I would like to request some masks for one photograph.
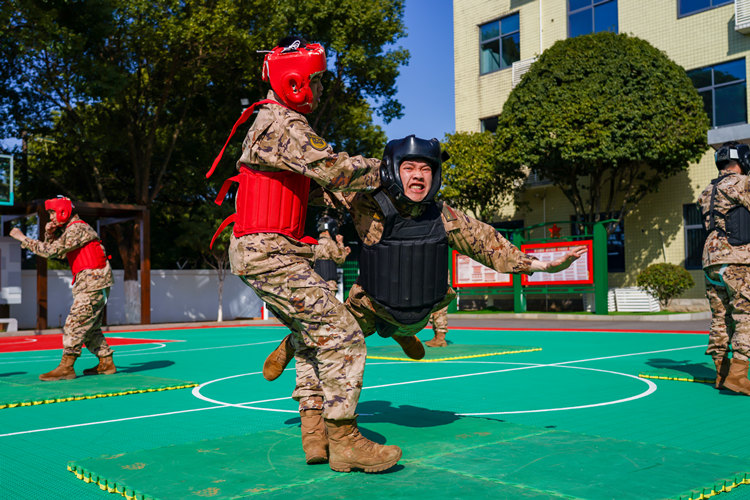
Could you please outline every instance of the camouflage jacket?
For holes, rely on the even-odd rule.
[[[44,242],[28,238],[21,243],[22,247],[44,258],[64,259],[68,253],[86,244],[99,238],[96,232],[89,224],[70,223],[81,219],[77,215],[73,215],[69,222],[64,228],[60,228],[52,233],[45,232]],[[86,269],[79,272],[75,277],[75,282],[73,286],[73,293],[90,292],[107,288],[112,286],[114,282],[111,268],[108,261],[103,269]]]
[[[471,218],[461,211],[443,204],[441,216],[447,235],[450,246],[455,250],[498,272],[531,274],[530,268],[531,262],[537,259],[522,252],[491,226]],[[375,198],[370,193],[325,193],[324,202],[330,205],[339,206],[350,212],[358,235],[366,245],[374,245],[380,241],[384,228],[383,224],[384,216]],[[401,212],[402,216],[415,216],[420,207],[414,207],[411,214]]]
[[[726,228],[724,217],[714,217],[715,226],[722,231],[713,231],[708,236],[704,245],[702,263],[704,268],[718,264],[750,264],[750,244],[738,246],[730,245],[723,232]],[[724,216],[731,208],[742,205],[750,209],[750,177],[735,173],[731,173],[719,178],[714,205],[714,210]],[[710,184],[699,196],[698,203],[704,218],[704,227],[708,228],[710,222],[709,215],[712,191],[714,186]]]
[[[343,265],[347,256],[344,245],[327,236],[321,236],[318,240],[318,244],[314,246],[313,250],[314,260],[333,260],[338,266]]]

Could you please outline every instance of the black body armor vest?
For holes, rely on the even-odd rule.
[[[327,259],[319,259],[314,262],[313,270],[324,280],[327,281],[338,281],[337,265],[333,260]]]
[[[725,214],[721,213],[714,209],[715,198],[718,190],[718,183],[726,176],[722,176],[711,181],[713,186],[711,197],[710,205],[708,214],[703,214],[704,222],[707,215],[709,219],[709,223],[706,229],[709,234],[713,231],[717,231],[721,237],[726,237],[729,244],[733,246],[738,246],[745,245],[750,243],[750,212],[745,206],[741,205],[733,207]],[[716,217],[724,218],[725,222],[726,231],[716,226],[715,221]]]
[[[374,196],[385,216],[383,237],[373,246],[363,245],[359,261],[359,283],[369,295],[388,310],[396,320],[403,324],[412,324],[424,319],[436,304],[444,298],[447,292],[448,266],[448,239],[441,217],[442,204],[436,202],[429,205],[423,214],[415,218],[402,218],[386,193],[380,190]]]

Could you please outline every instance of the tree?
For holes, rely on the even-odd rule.
[[[475,133],[463,132],[446,135],[444,149],[450,156],[449,160],[443,163],[443,187],[440,193],[441,198],[460,209],[472,211],[479,220],[488,221],[519,186],[524,177],[522,169],[511,164],[498,162],[499,151],[494,135],[489,132]]]
[[[687,169],[689,163],[699,160],[707,148],[708,119],[701,99],[683,69],[646,41],[628,35],[603,32],[559,41],[543,53],[509,95],[498,121],[498,139],[501,143],[502,160],[514,165],[524,165],[559,187],[574,207],[579,220],[596,221],[603,214],[619,213],[620,221],[646,194],[657,191],[663,180]]]
[[[667,263],[651,264],[637,276],[637,285],[645,289],[650,294],[660,302],[662,308],[666,309],[669,305],[672,299],[678,296],[695,285],[693,278],[687,270],[680,266]]]
[[[0,119],[5,137],[28,134],[36,156],[29,163],[28,196],[44,198],[61,192],[77,199],[140,204],[152,208],[152,226],[165,228],[154,236],[153,245],[166,245],[168,250],[155,249],[154,256],[174,254],[174,243],[163,236],[174,233],[175,221],[192,205],[212,198],[222,178],[207,186],[203,176],[241,110],[240,99],[260,100],[269,88],[260,81],[263,54],[256,51],[271,48],[286,34],[301,34],[328,47],[334,70],[324,75],[328,91],[319,111],[310,120],[333,145],[345,144],[351,153],[380,154],[386,135],[371,123],[373,110],[366,102],[367,96],[380,103],[375,110],[387,120],[400,116],[401,106],[394,96],[398,67],[408,61],[408,52],[399,48],[385,50],[404,35],[402,0],[304,2],[293,0],[272,5],[260,0],[162,0],[158,2],[143,0],[5,0],[0,19],[5,22],[0,27],[0,74],[5,80],[0,92]],[[137,279],[137,246],[140,229],[132,223],[114,227],[127,281]],[[242,140],[237,138],[228,150],[223,166],[238,157]]]

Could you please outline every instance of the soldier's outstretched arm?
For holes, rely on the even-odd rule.
[[[555,273],[567,269],[576,260],[586,253],[587,248],[583,246],[574,248],[565,255],[553,261],[548,262],[536,261],[531,266],[532,271],[541,271],[551,273]]]
[[[459,210],[444,204],[442,215],[443,221],[451,247],[461,253],[498,272],[507,273],[524,273],[528,274],[534,271],[533,267],[542,264],[535,258],[524,253],[501,235],[496,229],[485,223],[475,220]]]

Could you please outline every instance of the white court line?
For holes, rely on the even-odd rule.
[[[239,407],[248,408],[248,405],[289,399],[289,397],[282,397],[237,404],[219,403],[222,405],[195,409],[181,410],[170,412],[91,422],[22,431],[0,434],[0,438],[5,437],[66,429],[149,418],[150,418],[231,407]],[[595,361],[599,360],[676,351],[691,349],[698,347],[704,347],[704,343],[700,345],[684,347],[610,356],[573,361],[554,363],[547,365],[536,365],[477,373],[434,378],[417,381],[404,382],[366,387],[362,390],[434,381],[497,373],[522,369],[526,369],[538,367],[559,366],[580,362]],[[263,372],[252,372],[222,378],[203,383],[200,388],[215,381],[250,375],[256,375]],[[385,363],[373,363],[373,365],[400,364],[402,362],[387,362]],[[478,363],[493,363],[488,361]]]
[[[120,354],[115,350],[115,354],[118,359],[122,357],[133,356],[138,356],[160,354],[160,355],[187,352],[203,351],[221,349],[270,344],[277,344],[280,340],[273,340],[269,341],[234,345],[197,348],[152,352],[129,352]],[[57,354],[49,356],[43,356],[27,357],[22,360],[8,361],[0,361],[0,366],[23,363],[25,362],[55,359],[59,359],[59,353],[60,349],[56,349]],[[119,346],[113,346],[114,349]],[[137,344],[129,344],[133,345]]]

